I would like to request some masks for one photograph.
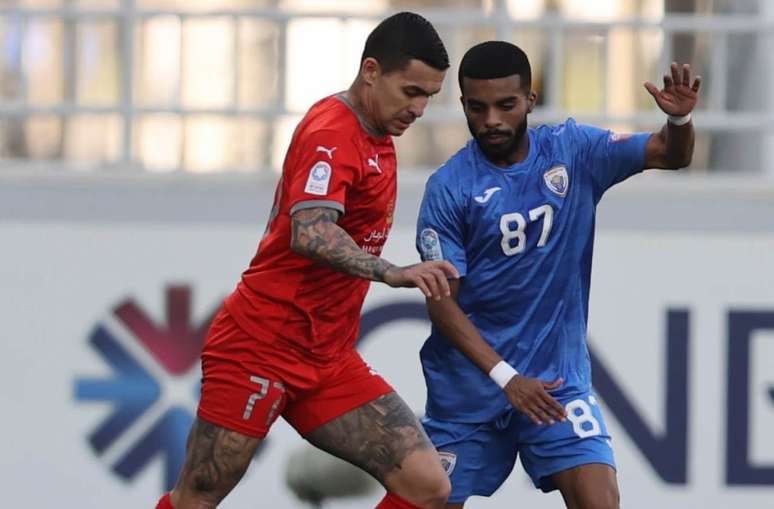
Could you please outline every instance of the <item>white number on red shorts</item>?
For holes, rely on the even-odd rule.
[[[600,434],[601,430],[600,424],[593,415],[590,405],[582,399],[576,399],[566,404],[565,408],[568,420],[572,423],[574,432],[581,438],[586,438]]]
[[[259,384],[260,388],[259,392],[253,393],[249,396],[243,415],[243,420],[249,420],[252,414],[256,401],[265,398],[268,393],[270,382],[269,380],[256,376],[251,376],[250,379],[251,382]]]
[[[267,396],[271,383],[268,379],[256,376],[251,376],[249,381],[259,384],[260,388],[259,392],[253,393],[249,396],[243,415],[243,420],[250,420],[256,401],[263,399]],[[281,403],[285,392],[285,386],[280,382],[274,382],[272,387],[281,391],[279,396],[274,402],[267,417],[266,422],[267,425],[272,422]]]

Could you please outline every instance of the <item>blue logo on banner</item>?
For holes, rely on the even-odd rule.
[[[100,457],[131,429],[136,437],[111,465],[112,471],[122,479],[132,480],[159,454],[164,458],[164,489],[169,491],[173,487],[185,457],[185,442],[194,418],[193,405],[199,391],[199,383],[193,383],[190,389],[191,401],[189,405],[169,403],[163,408],[157,408],[167,387],[176,382],[175,378],[189,373],[198,366],[199,354],[213,315],[194,328],[190,322],[190,290],[187,286],[167,287],[166,306],[166,324],[157,324],[131,299],[126,299],[112,310],[113,317],[128,331],[129,335],[118,335],[103,323],[96,325],[89,336],[89,344],[111,370],[111,375],[103,378],[81,377],[75,381],[75,399],[80,402],[106,402],[112,404],[112,410],[87,437],[93,453]],[[130,342],[140,344],[150,356],[138,356],[132,353]],[[155,417],[146,421],[142,419],[153,407]],[[156,378],[152,373],[163,373],[163,379]],[[153,362],[158,365],[154,368],[148,365]]]
[[[198,365],[201,348],[214,313],[194,326],[191,319],[191,292],[187,286],[167,288],[165,324],[158,324],[130,298],[112,309],[112,316],[129,334],[122,334],[107,320],[95,326],[89,336],[89,345],[111,370],[106,377],[80,377],[75,382],[75,399],[82,403],[110,403],[111,411],[87,436],[95,456],[102,458],[111,450],[111,470],[122,479],[133,480],[158,455],[164,458],[164,490],[172,489],[185,457],[185,442],[194,417],[193,406],[199,391],[198,383],[190,381],[190,404],[170,403],[163,397],[174,385],[186,380]],[[666,484],[683,485],[688,484],[688,453],[691,365],[689,358],[691,342],[690,309],[666,309],[664,335],[664,420],[660,428],[652,427],[616,378],[614,371],[595,354],[595,348],[589,346],[595,389],[657,476]],[[751,402],[761,388],[750,383],[753,335],[758,330],[774,330],[774,311],[751,311],[735,309],[728,312],[726,483],[730,485],[774,485],[774,464],[759,465],[752,462],[753,438],[750,432],[752,415]],[[362,315],[360,345],[367,343],[377,329],[405,320],[427,323],[425,304],[414,301],[395,301],[368,310]],[[766,401],[774,403],[774,388],[769,383],[765,388]]]

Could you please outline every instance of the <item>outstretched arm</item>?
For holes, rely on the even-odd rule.
[[[339,212],[331,208],[317,207],[297,211],[291,217],[291,249],[300,255],[328,265],[334,269],[354,277],[383,282],[393,287],[417,287],[429,298],[439,299],[450,294],[447,278],[456,278],[460,275],[449,262],[426,262],[406,267],[398,267],[379,257],[364,252],[355,242],[346,231],[336,224],[339,217]]]
[[[460,284],[460,279],[450,281],[451,296],[438,300],[427,300],[428,313],[433,323],[455,348],[459,350],[479,368],[485,373],[490,374],[493,368],[503,361],[502,357],[483,339],[475,325],[468,318],[459,306],[457,300]],[[503,389],[514,408],[524,413],[536,424],[552,424],[556,421],[563,421],[565,417],[564,408],[547,391],[558,388],[563,383],[561,379],[550,383],[516,374],[504,383]]]
[[[669,115],[669,119],[658,133],[654,133],[647,142],[645,162],[645,168],[676,169],[690,165],[693,153],[695,134],[690,115],[696,105],[702,78],[697,76],[691,84],[690,66],[684,63],[681,69],[675,61],[671,65],[671,73],[664,76],[664,87],[661,91],[652,82],[648,82],[643,85],[653,97],[660,109]]]

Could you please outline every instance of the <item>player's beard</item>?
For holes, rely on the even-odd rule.
[[[517,151],[526,133],[528,125],[527,116],[526,114],[523,121],[512,130],[503,130],[499,129],[476,131],[468,120],[468,126],[471,133],[486,157],[494,164],[503,163],[510,165],[512,157]],[[487,137],[494,134],[501,135],[507,138],[501,143],[494,145],[487,143]]]

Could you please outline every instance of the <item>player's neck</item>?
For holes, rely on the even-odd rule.
[[[373,101],[369,94],[369,89],[361,83],[359,79],[356,79],[349,89],[345,91],[343,95],[346,102],[356,115],[363,126],[367,131],[378,136],[384,136],[387,134],[380,129],[375,121]]]
[[[517,143],[515,149],[509,154],[503,157],[495,159],[489,158],[491,163],[500,168],[507,168],[523,161],[528,158],[530,147],[530,140],[527,132],[525,132]]]

